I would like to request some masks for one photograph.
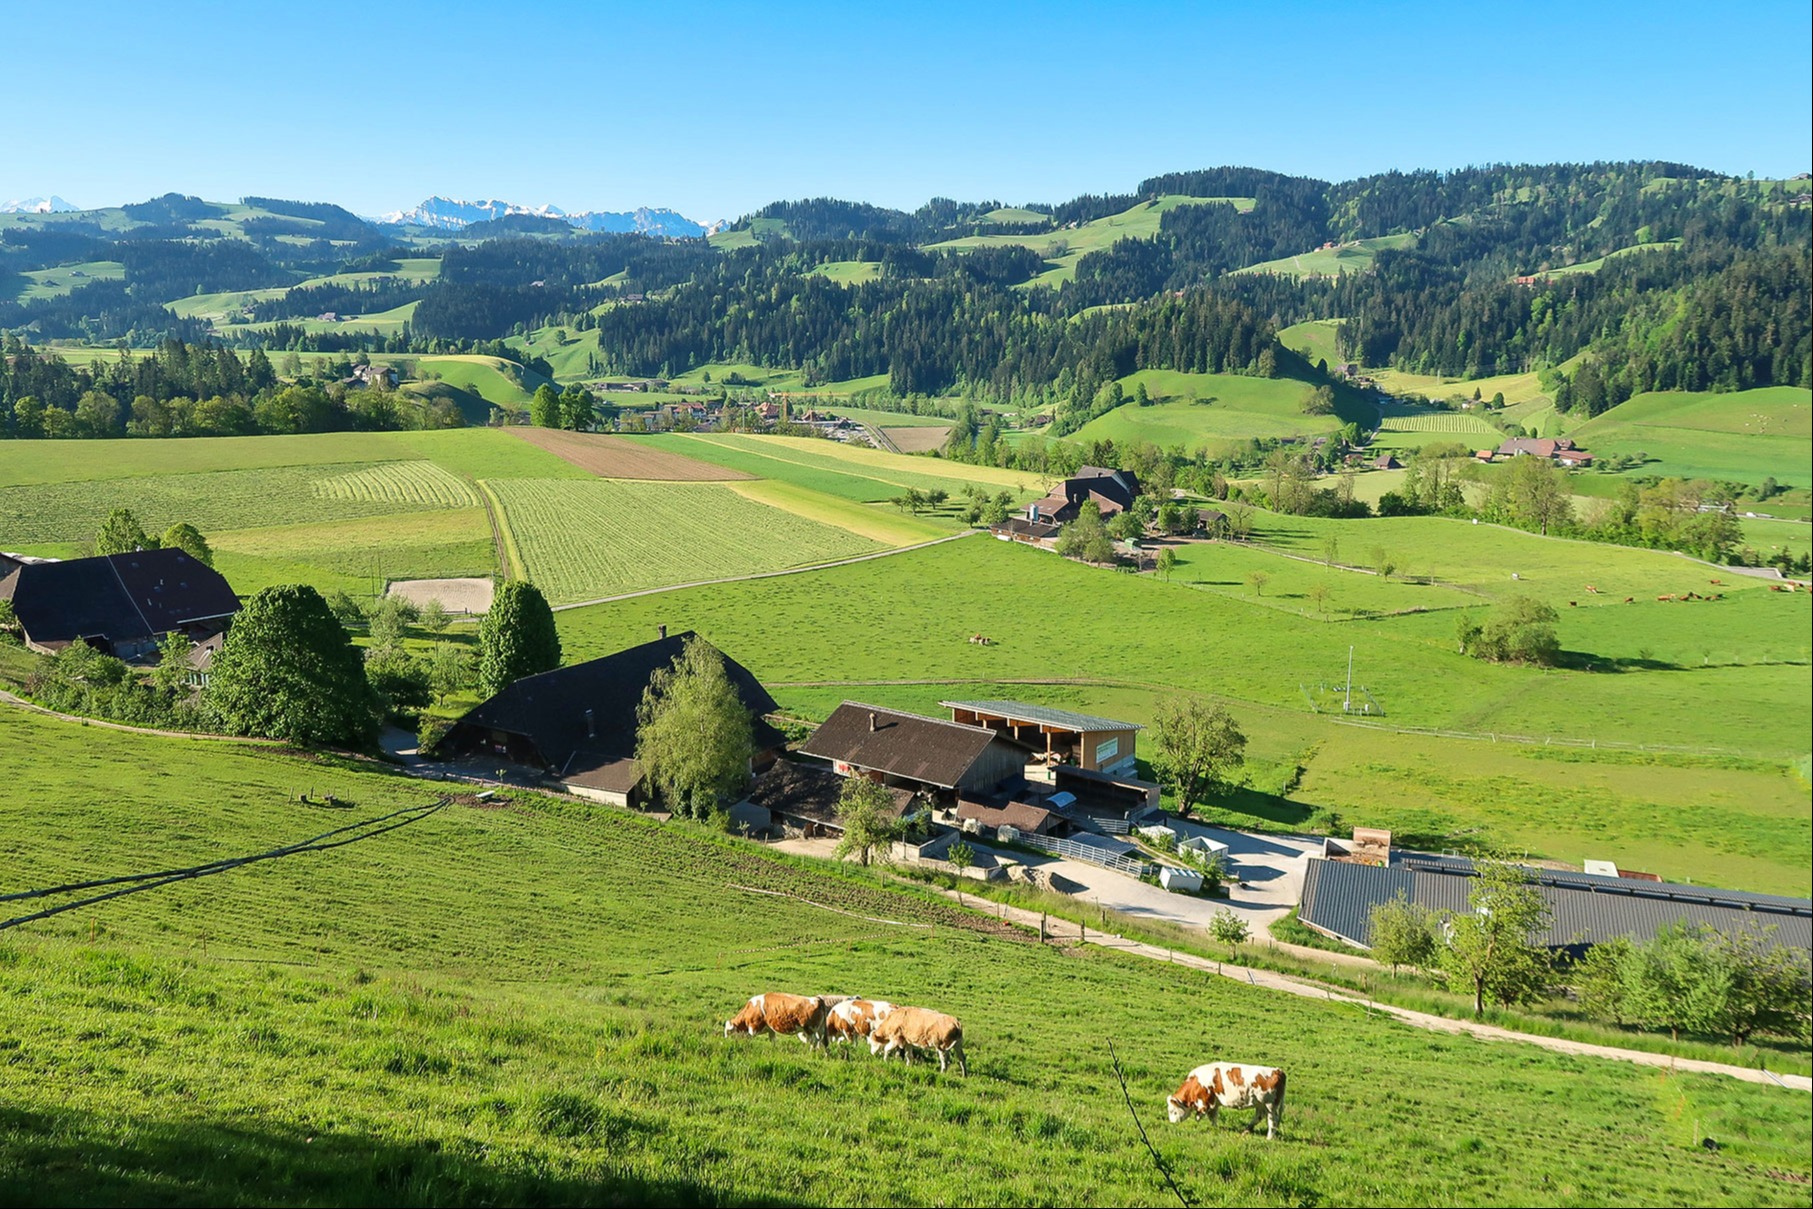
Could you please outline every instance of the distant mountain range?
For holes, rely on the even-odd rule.
[[[411,225],[440,230],[457,230],[472,224],[512,215],[528,215],[561,220],[580,230],[600,232],[632,232],[662,236],[699,237],[707,234],[707,228],[670,209],[642,207],[633,211],[568,213],[554,206],[529,206],[497,200],[468,201],[435,196],[410,209],[377,216],[369,221],[390,225]]]
[[[76,211],[78,207],[56,195],[45,197],[36,197],[9,201],[0,205],[0,213],[56,213]]]

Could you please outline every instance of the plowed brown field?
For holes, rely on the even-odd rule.
[[[606,478],[690,482],[750,480],[756,476],[667,451],[654,449],[610,436],[532,427],[509,428],[513,434],[580,468]]]

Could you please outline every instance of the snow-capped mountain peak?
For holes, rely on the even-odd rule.
[[[78,207],[54,194],[47,197],[36,197],[9,201],[0,206],[0,213],[58,213],[75,211]]]
[[[472,224],[511,215],[529,215],[563,220],[579,230],[609,232],[636,232],[666,236],[698,237],[706,233],[703,226],[669,209],[641,207],[634,211],[569,213],[553,205],[530,206],[493,199],[472,201],[435,196],[412,208],[380,215],[375,221],[384,224],[405,224],[453,232]]]

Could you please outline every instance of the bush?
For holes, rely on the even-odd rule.
[[[1532,597],[1516,596],[1496,606],[1483,623],[1463,614],[1458,624],[1458,641],[1461,652],[1487,661],[1522,663],[1551,667],[1558,659],[1560,646],[1555,626],[1559,616],[1554,608]]]
[[[454,720],[435,715],[422,715],[417,723],[418,754],[424,758],[431,759],[441,759],[439,747],[454,726]]]

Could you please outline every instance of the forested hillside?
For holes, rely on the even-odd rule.
[[[1024,206],[936,199],[912,212],[825,198],[769,204],[706,241],[595,234],[504,221],[405,246],[336,206],[255,197],[227,206],[175,194],[111,210],[6,216],[0,230],[0,327],[32,341],[124,342],[145,348],[169,337],[275,351],[448,353],[551,329],[584,336],[591,373],[671,377],[716,362],[800,371],[806,385],[885,376],[895,396],[951,394],[1079,416],[1111,380],[1142,369],[1275,375],[1291,367],[1275,331],[1303,320],[1334,320],[1334,350],[1345,361],[1421,374],[1473,377],[1541,371],[1559,408],[1591,417],[1639,392],[1808,385],[1810,373],[1808,182],[1744,181],[1672,163],[1593,163],[1384,174],[1338,183],[1238,167],[1155,175],[1130,192]]]

